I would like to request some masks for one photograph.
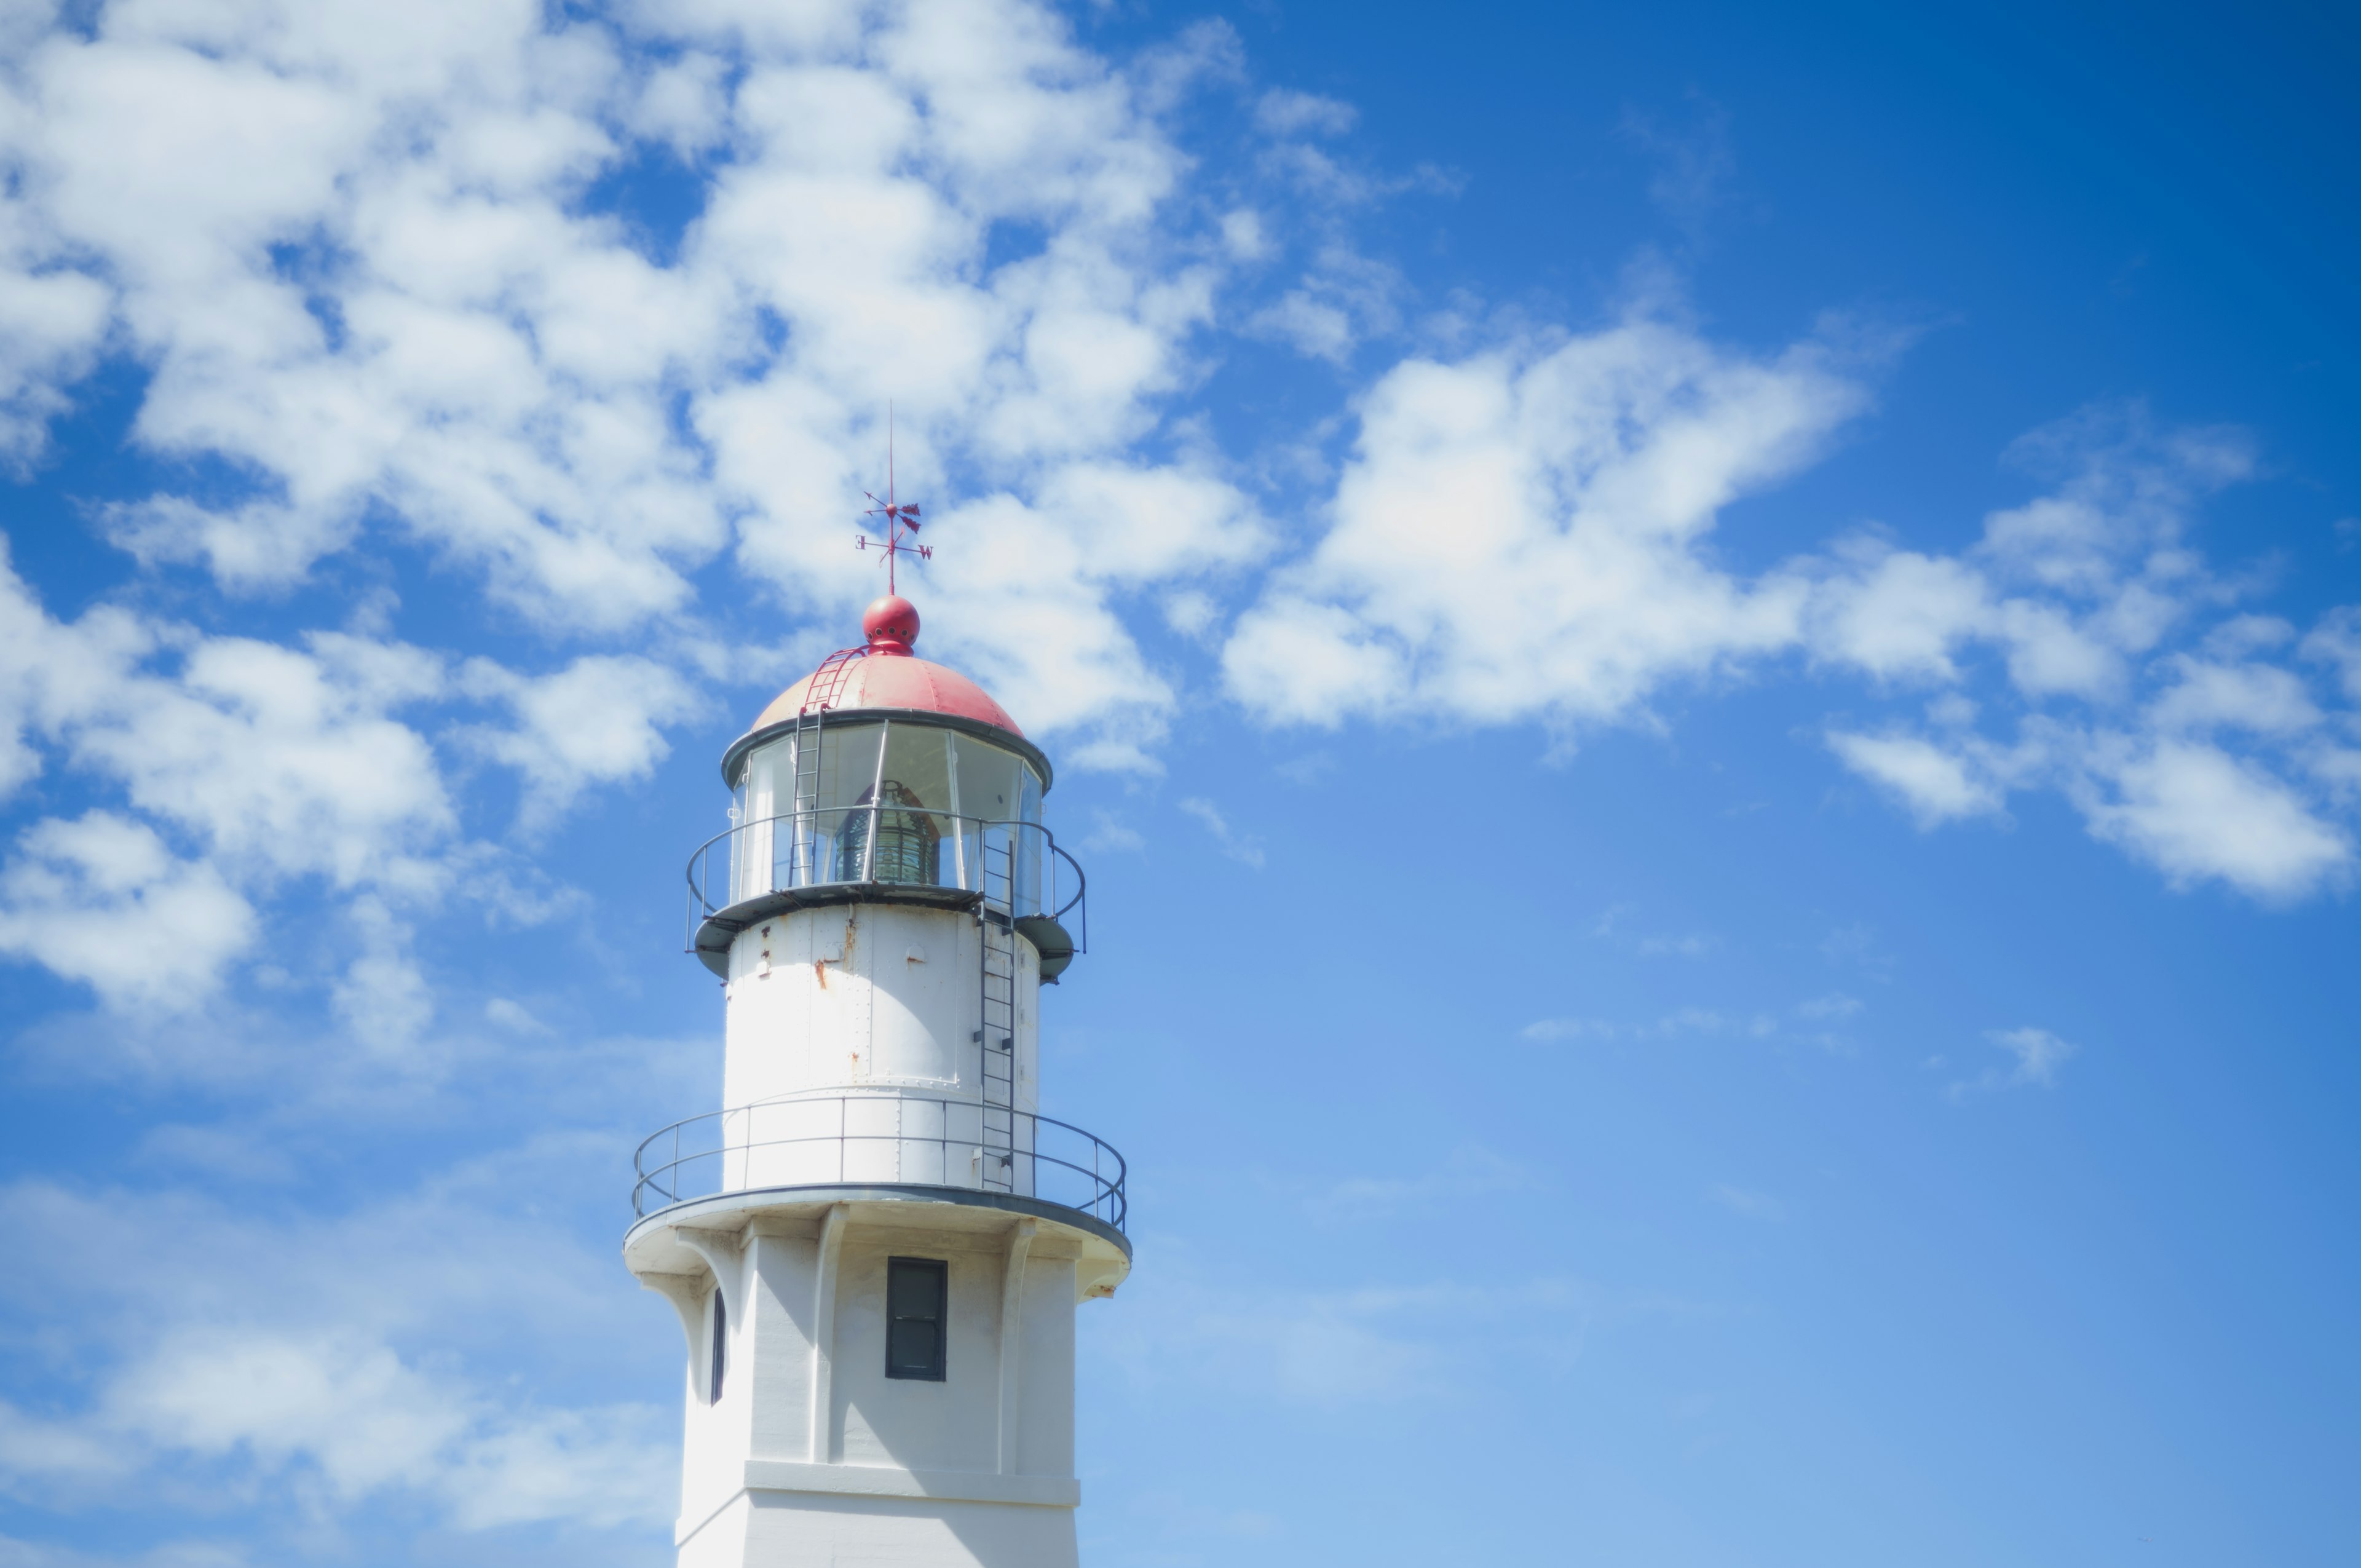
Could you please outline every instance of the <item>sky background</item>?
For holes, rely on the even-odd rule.
[[[682,1379],[672,1311],[620,1267],[633,1144],[719,1093],[719,993],[681,946],[680,865],[728,806],[717,759],[769,696],[853,635],[880,574],[851,543],[895,411],[900,490],[928,509],[921,651],[981,678],[1059,763],[1049,819],[1091,872],[1091,949],[1047,1003],[1043,1105],[1129,1156],[1136,1274],[1080,1315],[1083,1556],[1100,1568],[1323,1563],[2341,1565],[2361,1553],[2353,883],[2361,826],[2361,492],[2355,32],[2333,9],[1249,5],[408,5],[142,0],[0,9],[0,425],[9,568],[0,582],[0,1566],[666,1563]]]

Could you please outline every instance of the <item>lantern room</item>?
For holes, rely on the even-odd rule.
[[[864,617],[865,645],[835,653],[774,701],[723,757],[723,775],[731,791],[729,828],[701,848],[690,865],[692,947],[716,973],[726,974],[730,942],[752,923],[791,909],[831,903],[898,902],[1004,910],[1039,954],[1042,980],[1053,983],[1085,944],[1082,872],[1044,828],[1041,806],[1053,779],[1049,761],[998,704],[968,677],[912,653],[920,622],[909,601],[893,596],[875,602]]]

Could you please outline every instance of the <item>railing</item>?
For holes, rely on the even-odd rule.
[[[931,887],[978,893],[994,908],[1017,918],[1044,915],[1067,927],[1078,950],[1087,950],[1086,880],[1078,863],[1040,823],[969,817],[888,801],[881,804],[798,810],[738,825],[699,845],[687,864],[690,943],[702,922],[724,909],[776,893],[855,884]]]
[[[686,1119],[651,1135],[634,1154],[633,1214],[642,1217],[687,1201],[730,1192],[776,1188],[892,1184],[1002,1193],[1034,1199],[1089,1214],[1121,1232],[1126,1225],[1126,1164],[1117,1151],[1093,1135],[1057,1120],[972,1101],[895,1093],[782,1099]]]

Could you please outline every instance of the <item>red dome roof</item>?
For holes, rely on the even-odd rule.
[[[835,697],[826,705],[831,714],[863,708],[885,708],[939,713],[974,720],[1022,736],[1018,726],[995,701],[971,679],[944,666],[906,654],[898,657],[872,654],[853,660]],[[751,728],[753,731],[796,718],[805,707],[814,676],[807,676],[789,687],[763,709]]]
[[[748,733],[796,718],[810,700],[813,685],[824,673],[836,679],[829,665],[844,657],[840,684],[824,702],[831,714],[872,707],[936,713],[989,725],[1021,738],[1023,732],[1000,705],[966,675],[910,653],[919,625],[917,609],[905,599],[891,596],[874,602],[863,617],[868,647],[848,658],[836,654],[818,670],[790,686],[762,711]]]

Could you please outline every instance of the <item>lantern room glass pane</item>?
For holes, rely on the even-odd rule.
[[[967,734],[951,731],[950,756],[954,770],[961,839],[956,847],[961,886],[982,892],[993,906],[1016,911],[1024,839],[1030,836],[1013,825],[1024,819],[1026,785],[1033,775],[1014,753]]]
[[[1020,915],[1040,913],[1045,836],[1039,831],[1019,831],[1014,843],[1015,880],[1013,912]],[[1025,823],[1037,825],[1041,822],[1041,791],[1038,779],[1028,766],[1019,769],[1019,817]]]
[[[964,816],[983,822],[1013,818],[1019,813],[1018,761],[1013,754],[970,735],[951,731],[960,787],[959,811]]]
[[[847,814],[838,845],[833,880],[938,886],[941,879],[944,839],[956,831],[945,806],[950,793],[950,759],[940,731],[928,727],[889,723],[885,728],[883,762],[873,785],[862,788],[852,803],[857,809]]]
[[[781,740],[753,751],[747,756],[734,797],[730,862],[731,903],[761,896],[786,884],[780,857],[782,848],[792,841],[792,827],[776,819],[788,808],[784,796],[792,781],[791,741]]]
[[[791,856],[792,886],[863,880],[870,834],[870,813],[865,809],[874,788],[885,725],[823,726],[815,736],[797,740],[796,747],[812,746],[811,755],[794,753],[795,828],[787,855]]]

